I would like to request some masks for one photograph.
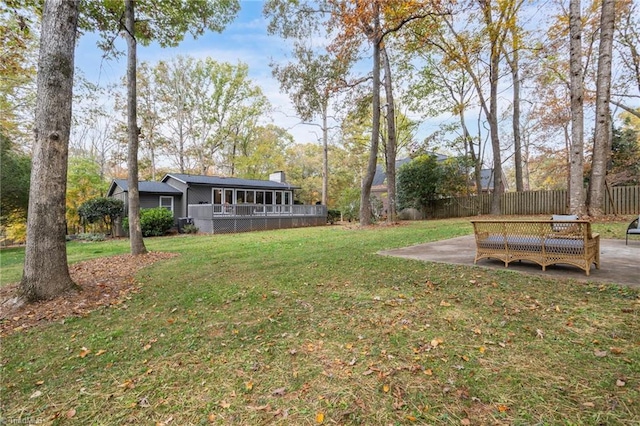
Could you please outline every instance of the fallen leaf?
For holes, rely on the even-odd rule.
[[[37,390],[39,391],[35,391],[30,397],[30,399],[34,399],[39,397],[43,395],[42,391]]]
[[[73,408],[69,410],[65,413],[66,418],[70,419],[74,417],[76,414],[76,409]]]
[[[624,387],[626,384],[627,383],[623,380],[619,379],[616,382],[616,386],[620,387]]]
[[[364,376],[366,376],[371,374],[375,371],[373,371],[370,369],[365,371],[361,374]]]
[[[465,418],[461,420],[461,425],[467,426],[471,425],[471,421],[467,418]]]
[[[594,349],[594,355],[597,357],[606,357],[608,353],[607,351],[600,350],[596,349],[595,351]]]
[[[428,368],[430,369],[425,369],[424,372],[425,375],[432,376],[433,374],[433,373],[432,369]]]
[[[609,348],[612,354],[614,354],[618,355],[623,353],[623,350],[621,348],[615,347],[611,347]]]
[[[440,306],[447,307],[451,306],[451,304],[443,300],[443,301],[440,302]]]
[[[325,414],[321,412],[317,412],[319,413],[316,413],[316,423],[320,424],[324,422]]]
[[[383,392],[388,393],[390,389],[390,386],[388,384],[384,384],[386,385],[383,385]]]
[[[586,402],[582,404],[584,407],[591,408],[595,407],[595,404],[592,402]]]
[[[245,388],[247,391],[251,391],[253,389],[253,385],[254,385],[252,381],[250,381],[245,383]]]
[[[479,348],[479,352],[481,353],[485,353],[486,349],[484,346],[482,346]]]
[[[219,406],[226,409],[230,408],[231,404],[228,402],[223,400],[219,402]]]
[[[544,332],[540,329],[536,329],[536,336],[541,339],[545,338],[544,337]]]
[[[146,408],[151,406],[147,398],[145,396],[138,401],[138,405],[143,408]]]
[[[85,357],[91,352],[90,349],[86,348],[87,347],[82,347],[80,352],[79,355],[80,358],[84,358]]]
[[[107,350],[101,349],[100,349],[95,355],[95,356],[99,356],[107,352],[105,351]]]
[[[147,344],[143,347],[143,351],[146,351],[150,349],[151,348],[151,344]]]
[[[268,404],[264,404],[266,405],[258,406],[247,406],[247,409],[258,411],[266,410],[270,409],[270,405]]]
[[[216,415],[214,413],[210,413],[207,418],[207,419],[210,423],[214,423],[216,420]]]
[[[473,331],[474,333],[479,335],[483,333],[482,332],[479,328],[475,328]]]
[[[430,343],[432,347],[436,347],[440,344],[444,342],[445,341],[441,338],[434,338],[436,339],[432,339]]]
[[[284,387],[280,387],[282,388],[275,389],[272,393],[273,396],[284,396],[286,392],[286,388]]]
[[[42,380],[40,380],[36,382],[36,386],[37,385],[39,386],[44,384],[44,381]]]
[[[412,422],[416,422],[417,420],[418,419],[414,416],[409,415],[405,417],[408,421]]]
[[[499,412],[505,412],[509,410],[509,408],[505,405],[498,405],[498,407],[497,407]]]

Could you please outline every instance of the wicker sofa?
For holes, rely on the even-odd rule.
[[[476,244],[476,254],[474,263],[483,258],[489,258],[498,259],[504,262],[506,268],[512,261],[532,261],[542,266],[543,272],[548,265],[558,264],[567,264],[579,267],[589,275],[592,263],[598,270],[600,265],[600,242],[598,234],[592,234],[590,222],[581,220],[472,220]]]

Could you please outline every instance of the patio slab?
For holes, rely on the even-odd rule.
[[[600,244],[600,269],[592,268],[588,277],[582,269],[568,265],[556,265],[548,266],[544,272],[540,265],[526,261],[510,263],[508,268],[504,267],[504,262],[492,259],[482,259],[474,266],[494,269],[504,269],[523,273],[574,279],[584,281],[622,284],[635,287],[640,287],[640,241],[630,241],[626,246],[624,240],[601,239]],[[466,265],[474,265],[475,249],[475,239],[474,235],[460,237],[391,250],[379,251],[380,255],[400,257],[424,261],[433,262]]]

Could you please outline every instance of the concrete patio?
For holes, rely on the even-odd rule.
[[[640,241],[635,240],[626,245],[624,240],[603,239],[600,243],[600,269],[592,268],[588,277],[582,269],[567,265],[551,265],[544,272],[538,264],[524,261],[511,263],[507,269],[502,261],[490,259],[479,260],[476,266],[494,269],[500,269],[560,278],[569,278],[584,281],[622,284],[630,286],[640,287]],[[466,265],[474,266],[475,248],[475,235],[470,235],[457,238],[378,252],[382,255],[400,257],[432,262]]]

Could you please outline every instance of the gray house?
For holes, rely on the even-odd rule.
[[[326,224],[326,206],[317,206],[299,205],[294,203],[294,190],[298,188],[286,182],[284,172],[271,173],[269,180],[257,180],[226,177],[195,175],[172,173],[165,175],[160,182],[139,182],[139,189],[141,208],[163,207],[172,211],[176,224],[193,223],[201,232],[212,233],[233,232],[321,225]],[[127,181],[114,179],[106,196],[122,199],[126,204],[127,190]]]

